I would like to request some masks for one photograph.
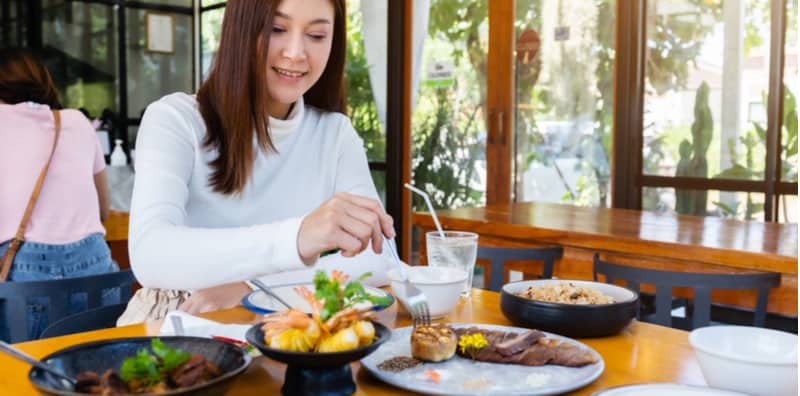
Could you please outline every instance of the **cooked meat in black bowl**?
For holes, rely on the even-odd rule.
[[[203,395],[220,395],[225,393],[233,382],[234,378],[246,369],[252,359],[242,347],[226,342],[208,338],[178,336],[174,337],[143,337],[114,339],[90,342],[68,347],[53,353],[40,360],[79,381],[74,388],[39,369],[33,367],[29,373],[29,380],[42,393],[51,395],[124,394]]]

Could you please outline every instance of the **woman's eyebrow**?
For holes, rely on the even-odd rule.
[[[329,20],[325,18],[319,18],[311,21],[310,24],[330,24]],[[276,11],[276,16],[287,19],[292,19],[290,16],[279,11]]]

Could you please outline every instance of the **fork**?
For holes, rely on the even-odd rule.
[[[406,300],[412,319],[412,323],[413,327],[422,326],[429,326],[431,322],[430,312],[427,298],[424,293],[410,282],[406,269],[400,260],[395,248],[394,238],[388,238],[384,237],[384,246],[389,250],[393,257],[399,273],[399,275],[404,279],[403,288],[406,295]]]

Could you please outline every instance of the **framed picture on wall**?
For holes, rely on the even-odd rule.
[[[157,53],[165,53],[170,54],[175,53],[175,19],[174,15],[161,13],[149,12],[145,13],[146,31],[146,51]]]

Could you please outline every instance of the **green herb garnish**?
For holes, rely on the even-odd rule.
[[[342,250],[338,248],[329,250],[323,252],[320,254],[320,258],[338,253]]]
[[[388,296],[375,296],[367,293],[361,282],[372,274],[368,272],[362,275],[354,281],[348,282],[343,288],[337,279],[332,279],[323,271],[317,271],[314,278],[315,296],[318,300],[324,300],[324,304],[320,316],[321,320],[326,321],[335,314],[340,311],[351,307],[361,302],[368,301],[376,306],[384,306],[389,304],[391,300]]]
[[[178,350],[168,347],[158,338],[154,338],[151,342],[152,355],[147,348],[139,349],[136,356],[125,359],[120,369],[120,376],[124,381],[139,380],[145,381],[151,385],[155,384],[164,380],[168,373],[188,361],[191,356],[190,353]]]

